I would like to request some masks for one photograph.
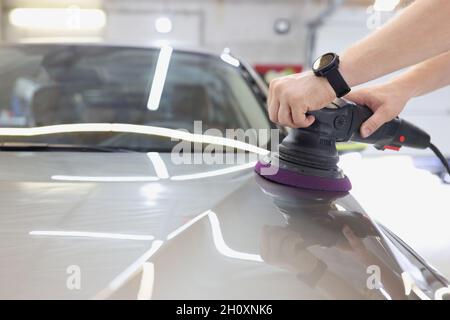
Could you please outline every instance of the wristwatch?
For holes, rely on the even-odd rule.
[[[337,98],[341,98],[350,92],[352,88],[350,88],[341,74],[339,70],[339,56],[334,53],[326,53],[318,58],[314,63],[312,69],[315,75],[319,77],[325,77],[328,81],[331,86],[334,90]]]

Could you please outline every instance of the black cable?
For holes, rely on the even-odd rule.
[[[442,163],[447,171],[450,176],[450,168],[449,164],[447,160],[444,156],[436,146],[430,142],[429,147],[432,150]]]

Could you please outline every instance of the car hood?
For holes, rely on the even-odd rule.
[[[203,164],[175,165],[169,154],[143,153],[1,152],[0,197],[2,205],[0,220],[0,298],[59,298],[64,299],[87,298],[201,298],[300,299],[323,298],[349,299],[358,298],[432,298],[436,289],[446,286],[446,281],[389,231],[372,221],[351,195],[303,191],[274,184],[254,175],[251,162],[238,165]],[[405,295],[405,287],[411,291]]]

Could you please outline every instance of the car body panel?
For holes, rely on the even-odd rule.
[[[0,218],[0,273],[1,281],[0,298],[109,298],[122,293],[127,298],[136,298],[140,290],[126,289],[132,279],[142,279],[143,266],[152,264],[151,297],[155,299],[176,298],[308,299],[327,298],[343,299],[380,298],[405,298],[401,272],[408,271],[431,296],[434,288],[443,286],[443,282],[429,273],[425,280],[423,270],[417,274],[417,262],[401,252],[399,243],[392,241],[364,212],[350,194],[323,202],[323,194],[303,193],[291,188],[273,184],[255,175],[250,164],[239,167],[227,165],[173,165],[170,154],[158,154],[170,176],[160,178],[149,155],[141,153],[1,152],[0,163],[2,168],[9,168],[0,173],[0,183],[2,208]],[[390,287],[393,293],[366,288],[368,255],[378,257],[392,277]],[[363,247],[349,249],[341,230],[347,221],[355,226],[354,241]],[[309,245],[294,254],[277,242],[279,237]],[[81,289],[71,289],[71,266],[80,267]],[[312,284],[308,278],[319,264],[326,269]],[[370,232],[371,236],[358,236],[359,232]],[[174,178],[184,176],[185,180]]]

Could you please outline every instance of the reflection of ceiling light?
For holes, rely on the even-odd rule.
[[[86,238],[109,239],[130,240],[145,241],[151,241],[155,239],[155,237],[151,235],[139,235],[127,234],[107,233],[93,232],[71,231],[31,231],[28,235],[37,236],[44,236],[67,237],[79,237]]]
[[[99,43],[103,42],[103,38],[102,37],[90,36],[86,37],[82,36],[72,37],[74,36],[67,36],[63,37],[36,37],[22,38],[18,41],[21,43],[58,43],[94,43]]]
[[[155,24],[155,28],[157,32],[162,33],[170,33],[172,30],[172,22],[169,18],[165,17],[160,17],[156,19]]]
[[[159,54],[153,79],[147,103],[147,109],[154,111],[158,109],[160,102],[168,70],[173,49],[168,46],[166,47],[162,47]]]
[[[159,177],[147,176],[76,176],[58,175],[51,176],[51,180],[62,181],[85,182],[148,182],[159,181]]]
[[[239,67],[240,65],[240,64],[239,60],[233,57],[230,53],[230,49],[225,47],[220,57],[223,61],[235,67]]]
[[[24,136],[28,137],[62,133],[89,132],[108,132],[131,133],[167,137],[176,140],[182,140],[199,143],[213,144],[247,151],[262,155],[266,155],[270,153],[268,150],[241,141],[223,137],[191,133],[183,130],[177,130],[163,127],[136,125],[132,124],[109,123],[78,123],[74,124],[67,124],[26,128],[0,127],[0,136]]]
[[[69,8],[17,8],[12,10],[9,15],[9,21],[13,26],[31,29],[45,29],[58,30],[62,29],[67,30],[93,30],[103,28],[106,24],[106,15],[104,11],[99,9],[83,9],[76,7],[71,7]]]
[[[209,210],[200,214],[181,226],[172,232],[167,236],[167,240],[170,240],[174,238],[189,228],[198,221],[202,219],[210,213],[210,210]]]
[[[277,19],[274,24],[274,29],[277,34],[288,34],[291,28],[291,24],[290,20],[283,18],[279,18],[281,19]]]
[[[163,179],[167,179],[169,178],[169,174],[167,170],[167,168],[163,160],[159,154],[158,152],[150,152],[146,154],[148,155],[147,156],[150,160],[151,161],[155,171],[156,171],[158,178]]]
[[[401,0],[375,0],[374,7],[375,10],[378,11],[392,11],[396,8],[400,1]]]
[[[217,250],[223,255],[227,257],[237,259],[258,262],[263,262],[261,255],[237,251],[229,247],[225,241],[222,233],[219,220],[215,212],[209,210],[208,216],[210,223],[212,231],[213,239],[214,244]]]
[[[137,296],[138,301],[139,300],[151,300],[153,292],[154,281],[155,277],[155,271],[154,264],[150,262],[145,262],[142,267],[141,278],[140,284]]]
[[[220,223],[217,214],[210,210],[208,210],[203,213],[197,216],[167,236],[167,240],[170,240],[177,236],[181,233],[206,216],[208,216],[212,231],[213,241],[216,248],[221,254],[227,257],[237,259],[257,262],[261,262],[263,261],[260,255],[237,251],[229,247],[225,241],[222,233]]]
[[[254,167],[256,164],[256,162],[252,162],[241,165],[238,165],[222,169],[215,170],[213,171],[209,171],[198,173],[183,175],[175,176],[171,177],[171,180],[180,181],[188,180],[201,179],[210,177],[214,177],[231,173],[233,173],[250,168]]]
[[[104,299],[114,292],[130,279],[136,272],[140,270],[145,263],[147,263],[150,258],[159,250],[163,243],[163,241],[159,240],[154,240],[150,248],[133,263],[129,266],[121,273],[114,279],[109,283],[108,287],[99,293],[94,299]]]

